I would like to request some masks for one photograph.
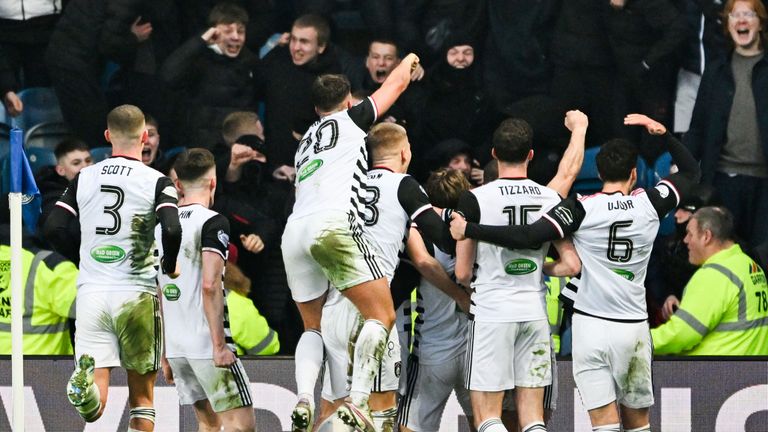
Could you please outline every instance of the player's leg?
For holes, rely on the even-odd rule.
[[[309,217],[289,221],[284,231],[281,244],[287,278],[293,300],[295,301],[303,321],[304,331],[297,344],[295,355],[295,378],[297,386],[297,403],[291,415],[293,432],[306,432],[312,429],[314,411],[314,390],[323,360],[323,342],[321,334],[322,309],[326,299],[329,283],[327,278],[311,253],[316,233],[321,231],[321,227],[315,226],[323,222],[321,217]]]
[[[611,355],[614,366],[614,379],[619,390],[618,402],[621,414],[622,424],[625,431],[637,432],[650,430],[650,408],[654,403],[652,379],[652,344],[647,321],[638,323],[611,323],[611,326],[616,328],[611,346]]]
[[[385,432],[390,431],[396,431],[397,417],[397,392],[400,387],[400,377],[402,368],[401,359],[401,347],[398,333],[393,325],[391,329],[379,371],[374,380],[374,384],[369,402],[373,421],[377,431]]]
[[[129,394],[128,400],[130,409],[129,426],[129,432],[140,431],[153,431],[155,422],[155,411],[153,403],[154,391],[154,384],[156,379],[157,371],[150,371],[142,374],[133,370],[127,370],[127,379]]]
[[[514,350],[515,380],[515,392],[519,423],[522,432],[537,432],[546,431],[544,420],[544,387],[552,384],[552,360],[551,339],[548,322],[545,318],[541,320],[516,323],[519,328],[516,334]]]
[[[475,424],[477,430],[485,432],[495,432],[508,431],[503,425],[501,419],[501,406],[504,394],[503,390],[490,392],[470,390],[470,396]]]
[[[86,292],[87,287],[78,294],[76,301],[77,319],[77,330],[75,340],[76,367],[67,384],[67,395],[70,402],[86,422],[93,422],[99,419],[105,408],[108,395],[111,368],[120,366],[119,348],[117,338],[112,328],[112,323],[104,321],[103,316],[112,316],[112,303],[106,293],[94,292]]]
[[[625,432],[650,432],[650,407],[646,408],[631,408],[621,405],[619,405],[621,413],[622,424]]]
[[[199,400],[193,403],[193,406],[196,418],[198,422],[198,432],[219,432],[221,429],[221,420],[217,414],[213,410],[210,403],[206,397],[205,399]]]
[[[239,358],[236,362],[228,367],[216,367],[211,359],[188,359],[189,363],[193,372],[213,410],[219,416],[224,431],[246,431],[251,432],[255,430],[255,422],[252,397],[249,378]]]
[[[594,431],[608,432],[620,430],[619,412],[616,406],[616,393],[613,376],[610,366],[605,359],[606,350],[611,343],[607,333],[611,330],[604,328],[607,321],[576,314],[573,317],[573,376],[584,406],[588,413]]]
[[[255,423],[254,410],[252,406],[246,406],[229,410],[218,413],[222,422],[224,432],[252,432],[256,430]]]

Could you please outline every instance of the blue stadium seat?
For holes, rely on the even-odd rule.
[[[52,122],[63,122],[63,116],[61,112],[58,99],[53,89],[46,87],[35,87],[22,90],[18,94],[24,106],[22,114],[14,119],[14,123],[16,126],[26,130],[37,124]]]
[[[653,165],[647,171],[649,187],[652,187],[662,179],[669,175],[672,163],[672,158],[669,152],[666,152],[658,157]],[[675,228],[674,212],[671,212],[662,219],[659,231],[659,235],[669,235],[674,232]]]
[[[184,146],[176,146],[164,151],[162,156],[163,158],[162,162],[165,163],[169,162],[170,160],[180,153],[188,149]]]
[[[599,177],[596,164],[596,156],[600,149],[599,147],[593,147],[585,150],[583,163],[580,171],[572,187],[572,191],[585,195],[594,193],[601,190],[602,186],[602,182]]]
[[[109,146],[102,147],[98,147],[90,149],[91,156],[94,163],[97,163],[111,157],[112,153],[112,148]]]
[[[10,149],[10,132],[11,128],[10,125],[4,123],[0,123],[0,160],[4,157],[9,153]]]
[[[27,148],[37,147],[38,148],[47,148],[53,150],[63,140],[74,137],[74,135],[66,124],[62,122],[46,122],[34,125],[26,131],[24,141]]]
[[[56,158],[52,149],[40,147],[33,147],[31,148],[26,148],[25,151],[29,160],[31,169],[33,174],[37,174],[40,169],[44,167],[56,165]]]

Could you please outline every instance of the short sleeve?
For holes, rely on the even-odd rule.
[[[427,210],[431,210],[432,207],[426,194],[423,189],[413,177],[409,176],[404,176],[399,185],[397,194],[398,200],[403,208],[409,216],[411,220],[415,220],[420,214]]]
[[[347,113],[353,121],[361,130],[366,131],[371,127],[378,117],[378,112],[375,103],[371,97],[368,97],[358,104],[348,109]]]
[[[155,211],[165,207],[170,207],[177,208],[178,195],[177,191],[170,178],[164,176],[157,179],[155,197]]]
[[[465,218],[469,222],[479,223],[481,215],[479,204],[475,195],[469,191],[464,191],[460,197],[456,210],[460,212]]]
[[[79,176],[79,172],[65,190],[55,205],[65,209],[71,213],[76,217],[78,217],[78,213],[79,211],[77,201],[77,191]]]
[[[225,261],[227,258],[227,253],[229,242],[230,229],[228,220],[224,216],[217,214],[209,219],[203,224],[201,234],[201,247],[202,251],[208,251],[218,253]]]

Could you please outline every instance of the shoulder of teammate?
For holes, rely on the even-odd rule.
[[[164,207],[170,207],[177,208],[178,196],[177,191],[170,178],[165,176],[161,176],[157,179],[155,191],[155,211],[159,210]]]
[[[215,213],[203,223],[201,230],[201,247],[202,251],[206,251],[218,253],[226,261],[229,242],[230,228],[228,219],[221,214]]]
[[[471,191],[465,191],[460,195],[456,210],[462,214],[468,222],[480,223],[481,212],[477,196]]]
[[[433,209],[427,195],[419,183],[411,175],[405,175],[401,177],[397,190],[397,197],[401,206],[409,216],[412,221],[425,211]]]
[[[542,216],[541,220],[536,222],[536,224],[543,225],[545,221],[557,230],[560,238],[567,236],[577,230],[586,216],[586,212],[582,204],[577,195],[572,194],[558,203]]]
[[[378,117],[378,113],[376,105],[374,101],[371,97],[366,97],[363,101],[349,108],[347,112],[350,118],[361,130],[366,131],[371,127]]]
[[[665,215],[678,206],[681,201],[683,194],[690,190],[691,185],[688,179],[684,176],[680,176],[673,174],[657,183],[654,187],[645,189],[648,199],[656,212],[659,219],[662,219]]]
[[[58,200],[55,205],[64,209],[76,217],[78,216],[79,210],[77,200],[77,193],[78,183],[80,176],[79,172],[70,183],[62,194]]]

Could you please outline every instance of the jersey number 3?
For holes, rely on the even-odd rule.
[[[117,200],[111,205],[104,206],[104,212],[113,218],[113,225],[110,227],[96,227],[96,234],[103,235],[115,235],[120,231],[121,225],[121,218],[118,211],[124,202],[124,192],[120,187],[108,185],[102,185],[99,191],[115,195]]]

